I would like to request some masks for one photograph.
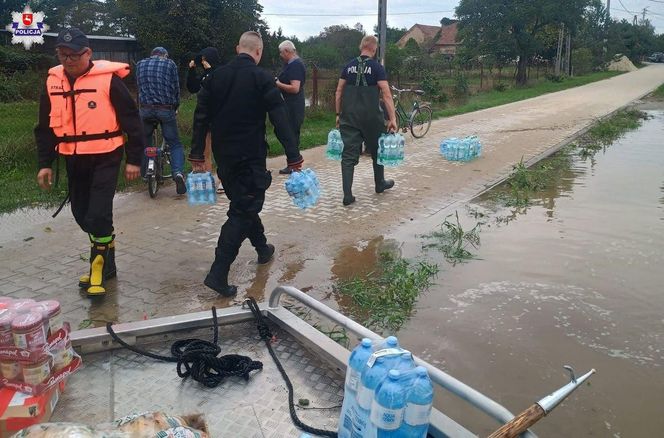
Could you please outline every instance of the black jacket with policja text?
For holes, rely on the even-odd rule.
[[[253,58],[246,54],[241,54],[226,65],[216,69],[204,78],[201,88],[197,95],[197,103],[193,123],[192,147],[189,159],[193,161],[203,161],[204,139],[209,125],[212,137],[212,147],[215,158],[237,160],[267,157],[268,145],[266,141],[266,113],[275,128],[275,133],[286,151],[288,162],[296,162],[301,159],[294,134],[289,124],[287,110],[283,97],[274,82],[274,78],[265,70],[257,66]]]

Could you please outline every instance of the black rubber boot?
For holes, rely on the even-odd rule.
[[[354,166],[342,166],[342,186],[344,194],[343,201],[343,205],[347,206],[355,202],[355,198],[352,194],[352,188],[354,173]]]
[[[117,271],[115,260],[115,243],[114,241],[115,235],[112,235],[113,240],[108,244],[109,248],[107,259],[105,261],[103,269],[103,280],[105,281],[116,277]],[[87,274],[79,277],[79,288],[86,289],[90,286],[90,272]],[[91,238],[91,251],[90,260],[93,260],[94,243]]]
[[[261,265],[266,264],[272,260],[275,252],[275,247],[271,244],[266,244],[265,248],[257,249],[258,258],[257,259],[257,264]]]
[[[236,295],[238,290],[236,285],[228,285],[228,275],[230,268],[230,264],[225,264],[215,259],[215,260],[211,268],[204,281],[205,285],[216,292],[225,297],[231,297]]]
[[[373,166],[375,185],[375,189],[376,193],[382,193],[386,190],[391,189],[394,185],[394,180],[384,180],[384,166],[378,164],[374,160]]]

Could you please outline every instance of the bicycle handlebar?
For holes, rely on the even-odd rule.
[[[393,85],[392,84],[391,89],[399,94],[406,92],[412,92],[418,95],[422,95],[426,93],[422,90],[418,89],[398,89]]]

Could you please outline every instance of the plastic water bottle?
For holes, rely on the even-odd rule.
[[[198,182],[200,173],[198,174],[191,172],[188,176],[186,180],[187,192],[187,197],[189,205],[193,206],[195,205],[199,205],[199,191]]]
[[[346,373],[344,392],[344,396],[339,423],[339,438],[348,438],[352,436],[353,424],[353,419],[356,415],[356,399],[361,377],[361,373],[373,351],[372,341],[368,338],[364,338],[360,344],[351,353]]]
[[[187,191],[188,204],[192,205],[192,197],[194,188],[193,183],[194,179],[193,176],[193,172],[187,176],[185,183]]]
[[[377,348],[377,350],[382,349],[395,348],[399,348],[399,346],[398,339],[394,336],[389,336],[386,338],[378,344],[379,348]]]
[[[295,205],[302,209],[305,209],[314,206],[317,202],[320,196],[320,184],[314,171],[310,169],[305,169],[299,172],[292,172],[285,183],[285,187],[290,197],[292,198]]]
[[[387,137],[385,134],[381,134],[381,135],[378,140],[378,146],[377,163],[384,166],[387,160],[387,145],[386,143]]]
[[[209,204],[216,204],[217,199],[216,188],[216,183],[213,175],[210,171],[209,173],[208,171],[207,176],[209,183],[209,185],[206,199],[206,203]]]
[[[387,376],[376,390],[374,399],[372,403],[370,418],[372,424],[376,431],[377,438],[384,438],[401,437],[400,431],[405,413],[407,387],[401,377],[402,373],[394,369],[389,371]]]
[[[412,356],[412,352],[405,352],[400,355],[399,359],[394,368],[401,372],[409,371],[415,368],[415,365]]]
[[[396,166],[398,159],[398,142],[396,134],[388,134],[389,142],[389,147],[388,162],[385,166],[391,167]]]
[[[403,422],[400,430],[401,434],[399,436],[406,438],[425,438],[427,434],[434,393],[432,383],[425,368],[420,366],[415,369],[416,376],[414,380],[408,383],[409,388],[406,398],[406,405]]]
[[[368,437],[372,436],[371,430],[370,415],[375,391],[377,387],[387,375],[390,369],[386,356],[379,356],[371,366],[367,363],[362,372],[360,382],[360,386],[357,395],[356,415],[353,420],[353,429],[352,434],[353,438],[358,437]]]
[[[333,160],[337,160],[337,161],[341,159],[341,155],[343,151],[343,143],[339,129],[334,129],[329,132],[328,137],[326,152],[326,157]]]
[[[398,164],[401,164],[405,158],[405,139],[403,135],[399,133],[397,133],[398,143],[398,152],[399,150],[398,159]]]

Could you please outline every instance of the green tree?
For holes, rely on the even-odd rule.
[[[306,40],[302,45],[302,54],[306,55],[307,59],[311,59],[310,53],[320,56],[319,61],[327,60],[324,64],[318,64],[319,67],[341,67],[341,64],[358,55],[360,42],[365,34],[361,24],[358,23],[352,28],[345,25],[338,25],[328,26],[319,34]],[[332,61],[332,56],[330,56],[330,50],[335,50],[338,54],[336,60],[336,65],[328,65],[327,63]]]
[[[0,3],[0,17],[3,29],[6,24],[11,22],[12,16],[12,12],[18,12],[23,11],[25,6],[26,2],[25,0],[3,0]],[[36,9],[32,9],[36,12],[42,10]]]
[[[527,81],[527,70],[530,59],[542,49],[542,43],[538,38],[547,26],[565,24],[569,29],[576,30],[590,0],[509,0],[497,1],[475,0],[461,0],[455,14],[459,18],[460,38],[464,42],[465,50],[475,55],[498,54],[502,56],[509,56],[517,60],[516,85],[525,85]]]
[[[165,46],[171,56],[176,62],[187,63],[190,54],[208,46],[215,46],[224,60],[229,60],[235,53],[235,47],[240,36],[245,30],[259,30],[265,39],[270,38],[265,23],[260,19],[261,7],[256,0],[147,0],[140,1],[127,0],[117,0],[120,8],[126,17],[129,30],[138,40],[145,53],[155,46]]]
[[[46,17],[45,22],[51,27],[51,31],[57,32],[66,27],[77,27],[85,33],[90,35],[123,36],[129,35],[126,17],[120,9],[117,0],[37,0],[30,3],[34,11],[44,11]]]

